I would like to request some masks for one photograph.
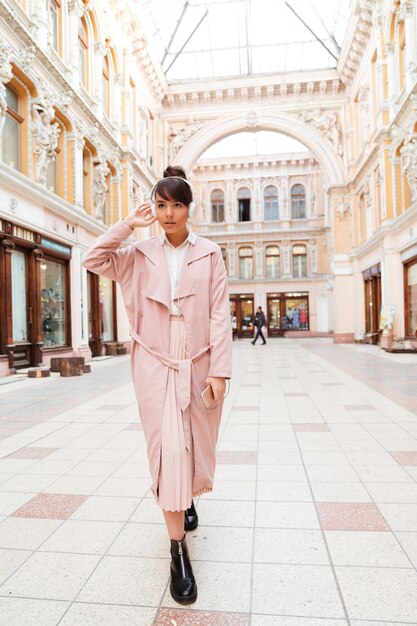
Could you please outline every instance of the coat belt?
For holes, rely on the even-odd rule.
[[[192,364],[209,351],[210,347],[206,346],[201,349],[193,356],[185,359],[177,359],[166,353],[158,350],[147,345],[136,331],[131,330],[130,334],[132,338],[148,352],[157,358],[160,362],[169,367],[178,371],[177,397],[178,403],[183,413],[184,427],[186,439],[186,447],[190,450],[190,412],[185,410],[190,406],[191,396]]]

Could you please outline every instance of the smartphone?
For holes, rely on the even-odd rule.
[[[216,402],[211,385],[208,385],[203,391],[201,394],[202,399],[207,409],[208,408],[212,408],[213,406]]]

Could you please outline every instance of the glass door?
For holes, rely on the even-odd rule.
[[[13,355],[13,368],[20,368],[32,365],[32,314],[33,308],[30,303],[29,284],[29,268],[28,257],[25,251],[16,248],[12,252],[11,259],[12,329],[12,345],[8,348]]]
[[[268,326],[268,336],[279,336],[283,334],[281,330],[281,310],[280,312],[281,302],[279,298],[280,297],[268,296],[267,299]]]

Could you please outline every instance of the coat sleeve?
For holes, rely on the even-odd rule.
[[[128,248],[118,249],[120,245],[128,236],[132,234],[132,229],[121,219],[95,240],[88,250],[83,261],[83,266],[92,272],[106,277],[119,282],[122,262]]]
[[[219,249],[212,256],[211,300],[210,317],[210,363],[208,377],[218,377],[231,378],[232,344],[232,336],[230,316],[230,311],[227,274],[221,252]]]

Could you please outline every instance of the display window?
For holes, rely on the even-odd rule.
[[[309,330],[309,302],[308,293],[302,292],[286,293],[281,293],[267,294],[268,332],[269,336],[281,336],[284,331],[304,331]]]
[[[67,316],[66,291],[66,262],[54,260],[45,257],[41,262],[41,310],[42,330],[43,348],[50,348],[68,345],[66,327]]]
[[[239,337],[252,337],[254,332],[253,320],[254,320],[254,294],[234,294],[230,296],[230,307],[236,319],[237,333]]]
[[[410,337],[417,337],[417,258],[414,261],[405,266],[405,301],[406,335]]]

